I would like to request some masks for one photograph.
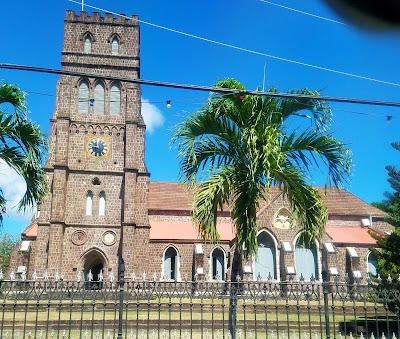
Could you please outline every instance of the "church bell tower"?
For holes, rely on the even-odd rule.
[[[29,267],[30,275],[34,270],[39,277],[47,272],[49,277],[59,274],[64,280],[74,280],[79,274],[91,271],[95,281],[101,270],[105,279],[118,271],[118,250],[122,249],[127,274],[131,274],[145,257],[149,234],[147,200],[149,175],[144,160],[144,142],[145,126],[141,113],[141,91],[138,84],[98,78],[94,76],[83,76],[61,75],[57,84],[56,107],[51,120],[49,158],[45,166],[48,182],[49,192],[41,207],[34,261]],[[102,17],[98,12],[91,15],[84,12],[67,11],[64,28],[64,42],[62,54],[62,70],[113,77],[138,79],[140,75],[139,40],[139,28],[137,17],[114,16],[109,13]]]

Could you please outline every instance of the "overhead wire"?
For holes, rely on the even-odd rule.
[[[400,83],[393,82],[387,81],[365,76],[360,75],[353,73],[342,71],[327,67],[320,66],[291,59],[286,58],[253,50],[229,44],[206,38],[174,29],[152,23],[134,18],[129,17],[118,13],[84,3],[86,7],[115,15],[124,17],[128,19],[135,20],[140,23],[144,24],[168,31],[189,37],[207,42],[226,47],[257,55],[266,57],[282,61],[307,67],[325,71],[342,75],[360,79],[369,81],[393,86],[400,87]],[[67,0],[70,2],[82,5],[80,4],[82,3],[75,0]]]
[[[0,69],[9,69],[34,72],[54,74],[74,76],[81,77],[102,79],[132,83],[153,86],[174,88],[181,89],[202,91],[226,94],[230,94],[251,95],[283,98],[289,98],[315,100],[319,100],[331,102],[337,102],[357,104],[394,107],[400,107],[400,102],[393,102],[373,100],[350,98],[315,95],[306,95],[291,93],[256,91],[258,90],[248,90],[232,89],[208,86],[204,86],[191,84],[184,84],[167,82],[152,80],[138,79],[97,74],[73,71],[61,70],[57,69],[4,63],[0,63]]]
[[[301,14],[310,16],[319,19],[343,25],[348,26],[346,23],[328,18],[303,11],[290,7],[275,3],[270,1],[264,0],[260,0],[260,1],[268,4],[286,9],[292,11],[297,12]]]

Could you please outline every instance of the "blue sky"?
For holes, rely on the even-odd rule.
[[[306,87],[318,90],[324,95],[387,101],[400,101],[400,32],[373,32],[347,25],[342,25],[295,12],[257,0],[180,1],[139,0],[135,1],[109,0],[86,0],[85,4],[128,15],[138,14],[141,22],[141,78],[155,80],[212,86],[219,79],[234,77],[251,90],[263,85],[263,71],[266,64],[265,87],[275,86],[283,92],[289,89]],[[331,103],[334,112],[333,133],[351,147],[353,154],[354,169],[351,181],[345,188],[367,202],[378,201],[383,198],[383,192],[389,189],[385,165],[398,163],[400,155],[390,147],[390,142],[399,140],[400,108]],[[3,34],[3,42],[0,46],[0,62],[55,68],[59,68],[63,41],[63,22],[67,8],[80,12],[81,6],[66,0],[18,2],[3,1],[1,5],[2,18],[0,28]],[[148,124],[146,140],[146,159],[152,180],[176,181],[178,177],[178,164],[175,151],[170,144],[173,126],[185,116],[199,108],[206,99],[207,93],[155,87],[143,86],[143,113]],[[40,124],[45,133],[49,132],[49,120],[54,110],[57,76],[0,69],[0,80],[18,84],[27,93],[31,119]],[[261,53],[398,84],[390,85],[316,69],[212,43],[146,24],[145,22]],[[275,3],[343,22],[322,0],[297,1],[291,0],[274,0]],[[21,186],[17,178],[5,168],[0,167],[0,184],[11,202],[21,193]],[[10,208],[3,227],[14,234],[20,232],[29,221],[29,216],[17,214]],[[318,175],[313,178],[313,184],[323,185],[324,181]],[[171,109],[166,108],[165,100],[171,100]],[[93,9],[85,8],[90,14]],[[389,122],[387,116],[393,117]]]

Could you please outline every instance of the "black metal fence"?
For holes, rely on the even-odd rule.
[[[293,339],[311,338],[369,338],[373,337],[400,338],[399,306],[400,302],[400,282],[361,283],[337,282],[322,284],[315,282],[281,282],[267,281],[211,282],[195,281],[173,282],[148,281],[110,282],[71,282],[46,280],[42,281],[2,281],[0,289],[0,338],[224,338],[231,337],[229,329],[233,330],[232,337],[243,338]]]

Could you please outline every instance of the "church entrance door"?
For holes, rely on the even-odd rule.
[[[90,251],[85,257],[84,267],[85,287],[91,289],[101,289],[103,284],[104,270],[104,258],[99,252],[95,251]]]

